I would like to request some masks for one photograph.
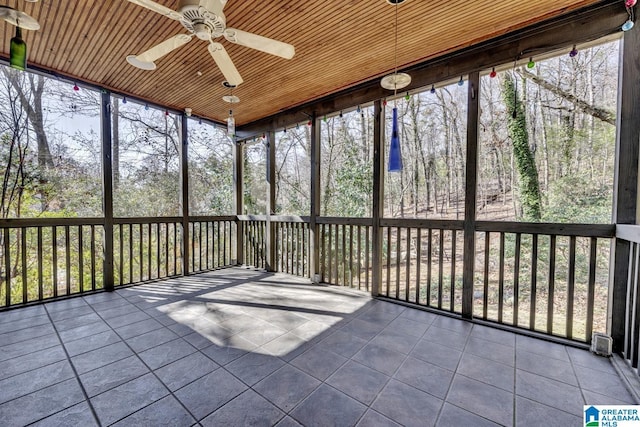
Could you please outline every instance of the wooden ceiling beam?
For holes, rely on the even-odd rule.
[[[473,72],[487,70],[523,58],[534,57],[550,51],[577,44],[588,42],[617,32],[628,16],[620,1],[608,0],[525,28],[485,42],[461,49],[401,70],[410,74],[412,78],[411,86],[401,91],[414,91]],[[370,103],[375,100],[389,97],[393,93],[380,87],[379,78],[377,77],[364,83],[288,109],[279,113],[239,126],[237,132],[240,138],[247,138],[269,131],[281,130],[306,120],[314,114],[318,117]]]

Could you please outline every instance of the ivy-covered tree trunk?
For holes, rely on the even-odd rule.
[[[523,208],[525,219],[531,221],[539,221],[541,218],[541,198],[539,186],[537,170],[534,156],[529,145],[526,122],[525,111],[519,98],[512,75],[509,73],[505,73],[502,82],[502,92],[508,115],[508,132],[513,144],[514,155],[518,172],[521,190],[520,195],[521,203]]]

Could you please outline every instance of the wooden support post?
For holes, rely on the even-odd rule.
[[[244,206],[243,199],[243,177],[244,155],[244,143],[241,141],[236,141],[234,137],[234,144],[235,148],[234,153],[234,175],[235,197],[235,212],[237,216],[243,215]],[[240,265],[244,264],[244,234],[242,228],[242,224],[239,219],[236,219],[236,264]]]
[[[321,139],[320,130],[320,123],[314,114],[311,119],[312,124],[311,131],[311,141],[310,139],[311,153],[310,159],[311,165],[311,174],[310,221],[309,225],[310,239],[310,265],[309,272],[312,283],[318,283],[320,280],[320,240],[319,227],[317,223],[317,219],[320,215],[320,174],[321,160],[320,143]]]
[[[372,276],[371,295],[374,297],[378,296],[380,285],[382,278],[382,231],[380,227],[380,220],[384,214],[384,156],[383,152],[384,144],[384,110],[381,99],[374,102],[373,165],[373,190],[372,213]]]
[[[104,216],[104,240],[103,249],[104,253],[103,270],[103,285],[105,290],[109,291],[113,291],[114,287],[113,272],[113,171],[111,162],[112,156],[111,150],[112,145],[111,136],[111,93],[103,88],[100,100],[100,125],[102,129],[102,209]]]
[[[190,274],[189,266],[191,257],[190,248],[189,215],[189,197],[188,174],[188,121],[185,115],[181,118],[180,171],[181,169],[180,180],[181,201],[180,206],[182,219],[181,224],[182,265],[183,269],[182,274],[186,275]]]
[[[462,301],[462,317],[469,319],[473,318],[473,302],[475,259],[475,231],[476,213],[477,181],[478,143],[479,102],[480,92],[480,80],[478,71],[469,75],[468,82],[468,98],[466,158],[465,187],[464,245],[463,254],[463,278]]]
[[[276,264],[276,243],[275,228],[271,221],[271,216],[275,215],[276,199],[276,151],[275,134],[272,130],[266,133],[267,141],[267,163],[266,172],[267,192],[266,221],[266,248],[267,252],[266,257],[266,270],[272,272],[277,271]]]
[[[623,32],[620,53],[616,153],[616,163],[614,183],[614,220],[616,224],[636,224],[638,212],[638,160],[640,136],[640,123],[637,119],[640,115],[640,87],[637,83],[637,77],[640,73],[640,58],[637,53],[640,48],[640,32],[636,31]],[[613,349],[617,352],[623,351],[624,347],[626,302],[630,244],[622,240],[616,240],[613,264],[612,284],[609,299],[610,322],[608,326],[609,333],[613,338]]]

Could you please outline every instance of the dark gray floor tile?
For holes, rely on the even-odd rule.
[[[373,344],[368,344],[354,356],[352,359],[356,361],[372,368],[389,376],[393,375],[398,368],[406,358],[407,356],[404,354],[388,348]]]
[[[512,392],[514,388],[514,377],[515,371],[513,367],[496,362],[491,361],[474,355],[465,353],[462,357],[457,370],[458,373],[479,381],[501,388],[507,391]]]
[[[457,374],[454,379],[446,401],[461,408],[502,425],[511,425],[513,418],[513,404],[514,394],[509,392],[469,378]]]
[[[135,356],[131,356],[124,359],[80,375],[80,379],[89,397],[92,397],[136,378],[148,373],[149,369]]]
[[[259,393],[284,411],[288,412],[320,385],[320,382],[316,379],[296,368],[287,364],[253,386],[253,389]]]
[[[92,312],[92,313],[76,317],[67,318],[58,321],[54,321],[55,328],[60,332],[76,328],[80,326],[86,325],[97,322],[101,321],[101,318],[97,314]]]
[[[71,407],[56,413],[31,425],[35,427],[52,427],[75,426],[81,426],[85,427],[98,426],[94,416],[88,404],[84,401]]]
[[[376,309],[376,307],[372,307],[371,309],[364,312],[356,317],[363,321],[374,323],[374,324],[386,326],[397,317],[398,317],[399,313],[395,313]]]
[[[88,336],[100,333],[111,330],[109,326],[102,321],[90,324],[81,326],[68,330],[63,331],[59,333],[61,340],[65,343],[71,341],[77,340]]]
[[[410,354],[412,356],[455,372],[462,354],[461,352],[450,347],[443,346],[433,342],[425,340],[421,340],[416,345]]]
[[[588,351],[576,348],[567,347],[567,352],[574,365],[582,366],[607,373],[617,375],[616,371],[611,362],[610,358],[599,356]]]
[[[453,372],[448,370],[412,357],[408,357],[394,376],[394,378],[405,383],[431,394],[439,398],[443,399],[446,395],[453,377]]]
[[[326,385],[322,385],[290,413],[293,418],[303,425],[308,427],[321,426],[346,426],[355,425],[367,408],[360,403],[346,395]]]
[[[453,405],[449,403],[445,403],[436,424],[439,427],[460,427],[467,426],[472,427],[497,427],[500,425]],[[559,425],[551,423],[550,425]]]
[[[217,369],[218,365],[207,357],[200,353],[194,353],[181,359],[167,365],[155,371],[156,374],[172,392],[199,378]]]
[[[300,424],[290,416],[285,416],[284,418],[277,423],[275,427],[302,427],[302,425]]]
[[[519,427],[535,427],[544,425],[553,426],[578,426],[582,425],[582,417],[565,412],[518,396],[516,399],[516,425]],[[582,413],[582,406],[574,408],[566,408],[574,410],[577,413]]]
[[[348,360],[347,359],[337,354],[325,351],[320,344],[292,360],[290,363],[295,366],[318,379],[323,381],[327,378]]]
[[[221,344],[214,344],[200,350],[218,364],[223,366],[243,356],[258,347],[254,344],[249,342],[237,336],[235,336],[230,338],[225,342]]]
[[[320,345],[323,349],[328,350],[345,357],[349,358],[356,354],[367,342],[367,341],[351,333],[339,330],[322,340]]]
[[[189,334],[182,337],[184,339],[196,348],[200,350],[204,348],[208,347],[213,344],[209,339],[196,332],[193,332]]]
[[[186,325],[179,323],[172,323],[174,324],[170,324],[166,327],[169,329],[177,335],[182,337],[190,334],[194,332],[192,328],[187,325]]]
[[[122,341],[108,346],[72,357],[71,359],[78,373],[81,374],[106,365],[133,355],[133,353]]]
[[[147,319],[142,321],[130,324],[120,327],[115,330],[122,339],[128,339],[149,332],[162,328],[163,328],[163,325],[155,319]]]
[[[309,322],[307,318],[294,313],[282,310],[273,310],[261,316],[261,320],[262,319],[272,324],[288,331],[291,331]]]
[[[252,385],[261,380],[284,365],[283,361],[276,357],[255,352],[250,352],[230,363],[225,366],[227,370],[247,384]]]
[[[162,328],[133,337],[126,340],[133,350],[137,352],[143,352],[143,351],[159,345],[176,339],[178,336],[167,328]]]
[[[137,411],[169,394],[168,390],[150,373],[128,382],[92,398],[91,401],[97,415],[103,425],[108,425],[117,421]]]
[[[202,426],[210,426],[214,427],[223,426],[259,426],[270,427],[277,423],[285,414],[254,391],[249,389],[201,421]]]
[[[2,313],[2,316],[0,316],[0,324],[9,323],[14,323],[18,321],[32,317],[42,316],[46,316],[47,313],[43,305],[35,305],[37,306],[26,307],[22,307],[18,310],[7,311]]]
[[[81,306],[72,308],[64,310],[56,311],[49,313],[51,320],[55,322],[71,318],[76,318],[95,313],[92,307],[88,305],[83,305]]]
[[[289,332],[269,342],[262,346],[261,348],[265,350],[269,353],[275,356],[284,357],[291,353],[300,354],[299,348],[304,347],[307,342],[307,341],[291,332]]]
[[[385,331],[390,331],[396,333],[407,335],[419,338],[425,333],[429,326],[431,322],[426,323],[418,321],[415,321],[405,317],[398,317],[391,322],[385,329]]]
[[[168,342],[139,353],[138,356],[153,370],[182,358],[196,351],[198,351],[186,341],[180,338],[169,342]]]
[[[616,398],[598,393],[586,390],[582,390],[586,405],[621,405],[636,404],[633,399],[630,399],[627,395]]]
[[[357,425],[359,427],[399,427],[400,425],[379,413],[370,409],[369,409],[360,420]]]
[[[468,335],[463,335],[447,329],[443,329],[432,325],[426,332],[423,337],[422,341],[426,340],[432,342],[452,348],[460,351],[463,350],[467,339]]]
[[[472,354],[510,366],[515,366],[515,347],[491,342],[490,343],[480,338],[475,338],[472,331],[472,333],[463,352]]]
[[[467,321],[453,318],[446,316],[439,316],[433,321],[432,326],[433,326],[455,332],[462,335],[468,335],[472,330],[474,326],[473,324]]]
[[[56,346],[60,344],[60,342],[56,335],[48,335],[0,347],[0,362],[20,356],[26,355],[30,353]]]
[[[412,310],[406,310],[402,312],[399,316],[401,318],[406,318],[415,321],[419,322],[428,326],[439,316],[437,314],[417,309]]]
[[[409,354],[419,340],[420,338],[416,336],[412,336],[387,330],[384,330],[369,342],[372,344],[392,349],[395,351],[405,354]]]
[[[21,396],[29,394],[33,392],[68,379],[74,377],[72,368],[67,360],[63,360],[58,362],[36,369],[19,374],[0,381],[0,404]]]
[[[578,382],[575,374],[572,365],[568,362],[554,358],[550,358],[543,355],[518,350],[516,360],[516,367],[523,370],[563,382],[571,385],[578,386]]]
[[[600,370],[593,369],[577,365],[574,367],[580,386],[582,389],[606,395],[622,401],[633,401],[633,399],[619,376],[605,373]]]
[[[93,335],[76,340],[67,342],[64,344],[67,351],[71,357],[93,350],[112,344],[122,341],[114,331],[106,331],[101,333]]]
[[[443,403],[440,399],[409,386],[403,383],[392,379],[385,387],[379,395],[371,407],[386,416],[398,423],[404,426],[425,426],[434,425],[436,415],[440,409]]]
[[[34,352],[26,355],[13,358],[2,362],[0,372],[0,380],[51,364],[57,362],[61,361],[66,359],[66,355],[61,345],[57,345],[57,346]]]
[[[0,334],[17,331],[42,325],[50,324],[50,318],[45,314],[41,314],[39,315],[22,318],[20,317],[10,321],[5,321],[2,323],[0,323]],[[20,314],[21,309],[15,312]]]
[[[379,324],[373,323],[356,318],[342,327],[342,331],[352,334],[366,341],[368,341],[373,338],[386,327],[386,324]]]
[[[174,396],[167,396],[159,400],[130,415],[113,425],[118,427],[141,426],[191,426],[196,422],[193,418],[177,400]]]
[[[292,333],[308,341],[316,342],[326,337],[331,334],[333,330],[330,325],[320,322],[313,320],[308,320],[307,322],[291,330],[291,334]]]
[[[115,317],[105,320],[111,327],[115,329],[131,324],[152,318],[149,315],[141,311],[136,312],[122,316]]]
[[[566,346],[559,344],[521,335],[516,335],[516,350],[522,350],[537,354],[543,355],[547,357],[554,358],[567,362],[569,362],[568,352],[567,354]]]
[[[141,310],[133,304],[123,304],[116,307],[109,306],[101,308],[96,310],[100,316],[104,319],[110,319],[116,317],[125,316],[130,314],[139,312]]]
[[[0,334],[0,347],[47,335],[52,334],[56,334],[52,324],[48,323],[46,324],[40,325],[27,328],[15,331],[7,332],[3,334]]]
[[[19,426],[24,425],[40,420],[83,401],[84,395],[76,379],[73,378],[68,380],[40,390],[30,394],[10,401],[0,405],[0,413],[3,420],[11,420],[11,425]]]
[[[51,313],[59,311],[64,311],[78,307],[86,306],[88,304],[81,298],[70,298],[51,302],[45,304],[45,308],[47,312]]]
[[[484,341],[489,341],[497,344],[515,347],[516,338],[516,334],[506,331],[491,327],[480,325],[474,325],[471,334],[472,337]]]
[[[563,410],[567,408],[578,408],[585,404],[579,388],[557,381],[529,373],[518,369],[516,372],[516,394],[544,404],[550,406]]]
[[[199,420],[207,416],[226,403],[246,390],[247,387],[226,371],[223,369],[219,369],[195,381],[175,392],[175,395],[195,417]]]
[[[340,368],[330,377],[325,382],[348,395],[367,405],[371,403],[389,380],[388,376],[381,373],[368,367],[353,361],[349,361]]]

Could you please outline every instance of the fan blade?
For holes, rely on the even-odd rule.
[[[201,7],[208,11],[215,13],[221,13],[226,3],[226,0],[200,0],[199,5]]]
[[[221,43],[213,42],[209,44],[208,49],[216,64],[229,84],[236,86],[241,84],[243,80],[227,52]]]
[[[182,18],[182,14],[165,6],[159,4],[151,0],[128,0],[130,2],[146,8],[150,10],[170,18],[175,20],[179,20]]]
[[[247,47],[251,48],[287,59],[291,59],[295,53],[295,47],[289,44],[255,34],[232,28],[227,28],[224,33],[224,37],[229,41]]]
[[[136,56],[132,56],[126,57],[129,63],[139,68],[146,69],[155,69],[154,61],[164,56],[187,43],[192,39],[192,35],[183,34],[179,34],[174,36]]]

